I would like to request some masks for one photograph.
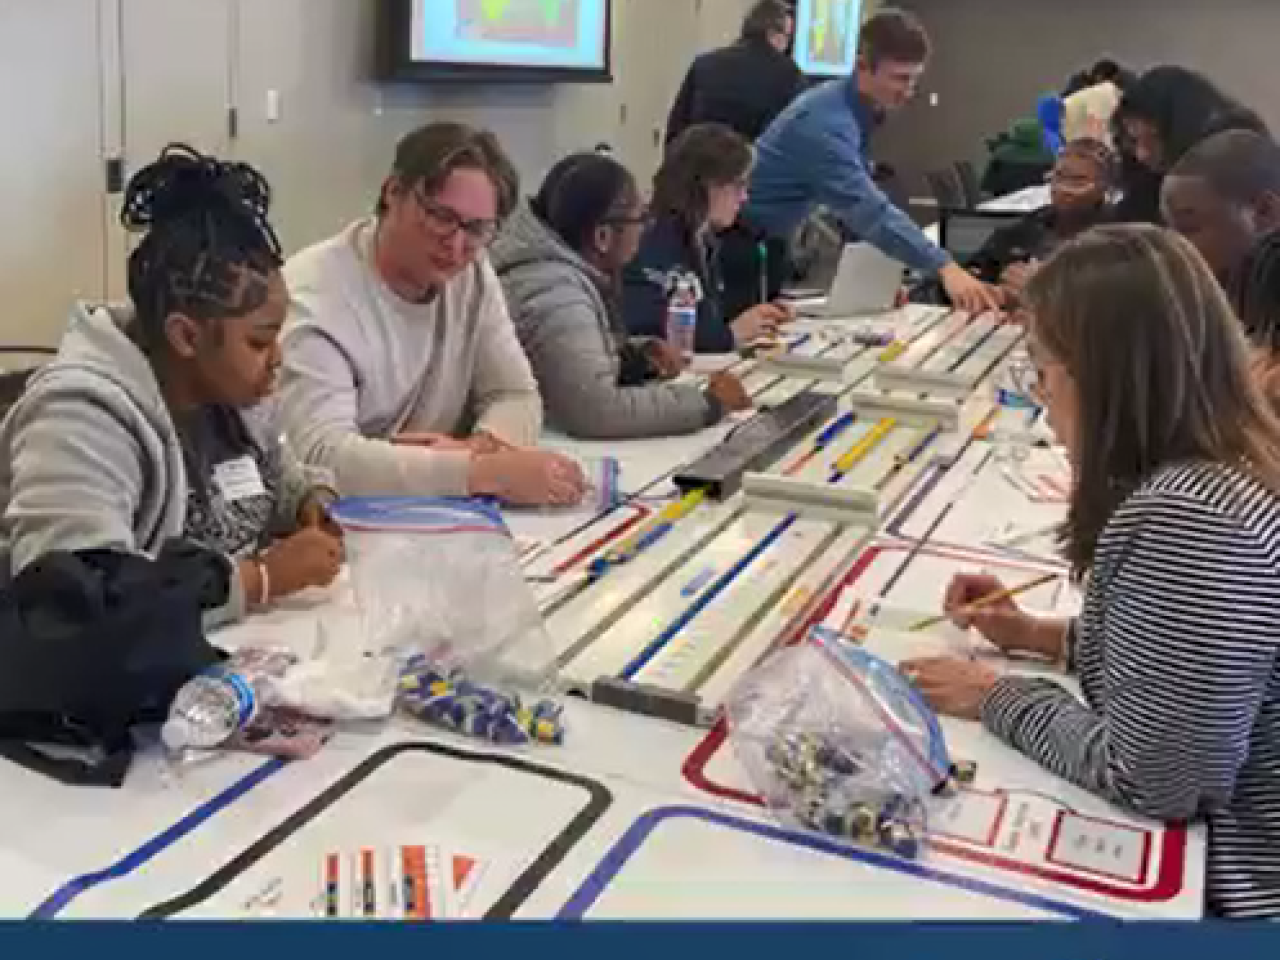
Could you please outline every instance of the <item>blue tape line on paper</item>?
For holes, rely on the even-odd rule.
[[[56,890],[30,914],[29,919],[50,919],[56,916],[77,898],[94,887],[126,876],[184,837],[284,767],[286,760],[275,758],[261,765],[194,810],[185,817],[115,863],[101,870],[75,877]]]
[[[699,615],[749,567],[778,540],[797,520],[797,515],[790,515],[775,526],[761,541],[739,560],[706,591],[638,654],[618,675],[626,681],[633,680],[638,673],[659,654],[674,637]]]
[[[872,850],[854,847],[820,835],[788,831],[772,824],[752,821],[711,810],[690,806],[668,806],[652,810],[639,817],[618,841],[560,910],[557,919],[582,919],[623,869],[627,862],[663,822],[683,818],[699,820],[767,839],[774,840],[917,878],[924,882],[942,884],[980,895],[1042,910],[1072,919],[1109,919],[1109,915],[1026,891],[1008,888],[989,882],[941,870],[919,862],[903,860]]]

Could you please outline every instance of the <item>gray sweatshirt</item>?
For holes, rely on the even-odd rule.
[[[155,556],[167,540],[183,538],[188,501],[188,486],[181,443],[149,361],[121,328],[129,321],[128,307],[90,309],[82,304],[75,309],[56,358],[33,375],[24,394],[0,426],[0,547],[4,577],[12,576],[49,552],[112,549]],[[279,450],[282,472],[274,524],[282,529],[293,525],[310,482],[286,448]],[[242,617],[247,607],[239,576],[232,574],[229,603],[206,616],[206,626]],[[245,414],[245,423],[256,444],[279,446],[279,434],[265,409]]]
[[[629,438],[693,433],[718,419],[719,411],[695,385],[654,382],[631,385],[620,384],[620,350],[627,341],[625,331],[614,323],[602,292],[603,278],[534,214],[525,204],[515,213],[491,250],[491,259],[504,288],[520,341],[533,367],[551,424],[573,436],[596,439]]]
[[[369,262],[376,220],[354,223],[337,236],[296,254],[284,268],[292,303],[285,335],[281,395],[283,417],[293,444],[304,461],[329,469],[345,495],[464,495],[467,491],[471,453],[395,445],[387,441],[403,431],[459,434],[481,429],[520,447],[536,443],[541,427],[541,403],[533,375],[514,333],[498,281],[484,257],[447,284],[429,304],[406,303],[389,288]]]

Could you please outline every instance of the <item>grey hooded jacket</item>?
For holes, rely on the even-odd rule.
[[[149,361],[122,329],[129,319],[128,308],[90,308],[81,304],[74,312],[56,358],[33,375],[24,393],[0,427],[0,583],[15,575],[36,559],[50,552],[109,548],[155,556],[167,540],[183,537],[188,490],[181,444]],[[280,452],[283,470],[276,509],[281,528],[289,527],[310,487],[307,475],[285,447]],[[243,617],[247,606],[239,576],[232,574],[229,601],[221,608],[206,614],[206,627]],[[251,435],[261,445],[279,444],[279,431],[268,430],[261,411],[244,416]]]
[[[592,439],[633,438],[693,433],[719,420],[721,408],[693,384],[652,382],[630,385],[621,384],[621,354],[627,342],[625,330],[613,317],[603,295],[604,277],[568,246],[525,204],[516,211],[489,253],[491,261],[501,281],[515,328],[537,378],[549,424],[573,436]]]

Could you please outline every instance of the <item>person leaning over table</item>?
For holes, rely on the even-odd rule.
[[[998,291],[969,274],[919,228],[906,213],[895,206],[873,180],[869,150],[871,132],[888,114],[905,106],[912,97],[930,54],[930,41],[920,21],[911,13],[886,7],[863,24],[859,38],[856,73],[848,80],[833,80],[800,96],[773,122],[757,144],[757,160],[750,182],[750,199],[744,212],[745,221],[764,233],[769,250],[770,297],[777,295],[784,274],[779,269],[791,234],[821,204],[853,235],[921,273],[937,276],[955,307],[975,314],[1000,308]],[[739,302],[739,295],[730,295],[730,302]]]
[[[1171,822],[1205,819],[1208,825],[1207,906],[1211,913],[1240,917],[1280,917],[1280,424],[1252,378],[1247,342],[1223,292],[1190,242],[1158,227],[1100,227],[1067,244],[1028,284],[1029,345],[1049,423],[1073,462],[1075,480],[1062,537],[1067,560],[1085,592],[1081,615],[1067,622],[1028,615],[1009,599],[973,610],[968,605],[1003,588],[989,575],[961,575],[946,590],[945,608],[960,627],[972,626],[1006,654],[1030,654],[1065,663],[1080,679],[1083,701],[1055,681],[1005,674],[981,660],[934,659],[903,663],[902,672],[939,712],[974,720],[1057,775],[1140,815]]]
[[[735,316],[727,315],[718,256],[718,234],[734,224],[744,202],[753,159],[751,144],[725,125],[710,123],[691,126],[675,140],[655,176],[650,223],[641,240],[637,255],[623,272],[623,311],[628,329],[635,336],[664,337],[671,277],[677,273],[696,277],[700,293],[694,349],[703,353],[728,353],[777,336],[780,326],[792,319],[792,312],[782,304],[760,303]]]
[[[1274,409],[1280,412],[1280,231],[1275,231],[1260,239],[1251,252],[1234,291],[1238,316],[1253,347],[1253,371],[1264,393],[1272,403]]]
[[[4,575],[13,576],[48,552],[106,549],[157,555],[168,540],[185,539],[226,555],[233,572],[227,603],[206,616],[207,625],[233,619],[307,587],[328,585],[340,571],[343,553],[340,534],[327,518],[325,507],[334,495],[325,485],[314,485],[283,443],[266,406],[280,361],[278,338],[287,307],[277,239],[268,221],[269,188],[257,171],[174,145],[130,179],[120,217],[126,229],[145,234],[128,260],[128,304],[110,306],[77,305],[55,359],[36,373],[0,428],[0,536],[5,554]]]
[[[1122,158],[1122,195],[1117,207],[1118,221],[1161,223],[1161,191],[1164,176],[1193,146],[1214,134],[1233,129],[1251,130],[1267,135],[1266,123],[1254,112],[1227,96],[1208,77],[1180,66],[1166,65],[1150,69],[1127,88],[1113,117],[1113,133]]]
[[[1269,136],[1246,130],[1232,130],[1209,137],[1188,151],[1164,179],[1161,202],[1167,223],[1196,246],[1236,306],[1237,314],[1254,349],[1254,370],[1273,404],[1280,411],[1280,147]]]
[[[517,199],[517,174],[493,134],[455,123],[437,121],[408,134],[399,143],[391,173],[382,186],[374,216],[357,221],[332,238],[296,254],[284,267],[292,304],[283,342],[282,409],[290,436],[305,461],[331,470],[346,495],[489,495],[514,504],[565,505],[580,501],[586,484],[580,467],[566,456],[534,448],[541,428],[542,406],[533,374],[516,336],[500,286],[485,253]]]
[[[647,214],[632,174],[613,158],[585,152],[564,158],[549,172],[537,196],[516,211],[493,246],[490,256],[504,289],[517,331],[537,378],[550,425],[578,438],[609,439],[688,434],[720,422],[726,413],[749,408],[752,403],[736,376],[726,372],[713,375],[705,389],[695,384],[666,382],[680,375],[683,358],[661,338],[628,338],[620,313],[621,271],[637,252]]]
[[[1251,253],[1262,237],[1280,229],[1280,147],[1269,136],[1249,130],[1231,130],[1208,137],[1189,150],[1171,169],[1163,182],[1161,200],[1165,222],[1195,245],[1230,296],[1234,297],[1247,269]]]

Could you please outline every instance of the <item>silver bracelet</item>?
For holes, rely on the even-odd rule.
[[[256,557],[255,562],[259,571],[260,581],[260,587],[258,603],[259,607],[265,608],[269,603],[271,598],[270,581],[270,577],[267,565],[264,559]]]

